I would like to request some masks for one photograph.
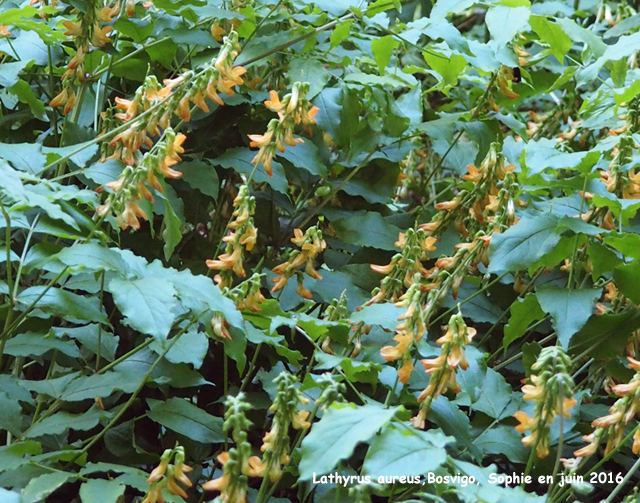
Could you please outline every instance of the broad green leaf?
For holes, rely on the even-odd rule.
[[[319,475],[325,474],[335,468],[339,461],[350,456],[358,443],[367,441],[381,428],[385,426],[393,417],[398,409],[394,407],[386,409],[380,405],[374,403],[361,406],[356,406],[352,404],[335,403],[326,410],[321,420],[313,425],[310,432],[302,442],[301,458],[299,469],[301,480],[311,480],[314,474]]]
[[[343,357],[327,354],[320,354],[316,356],[318,363],[315,370],[330,370],[336,367],[341,367],[347,379],[352,382],[361,382],[368,383],[374,386],[379,382],[379,372],[382,370],[380,364],[369,361],[358,361],[348,357]]]
[[[164,252],[164,257],[167,262],[169,262],[177,245],[182,241],[181,224],[180,218],[176,214],[169,200],[170,199],[165,199],[165,207],[162,236],[165,243],[163,248]]]
[[[257,154],[257,150],[253,151],[247,148],[234,148],[228,150],[223,154],[212,160],[213,164],[229,169],[230,168],[248,177],[253,172],[254,172],[253,179],[256,183],[267,183],[275,190],[282,193],[286,193],[288,185],[285,173],[281,164],[275,161],[272,164],[273,176],[269,177],[265,172],[262,164],[254,171],[254,165],[251,162]]]
[[[592,279],[595,281],[604,274],[612,271],[623,262],[616,254],[616,253],[606,246],[596,241],[594,242],[589,242],[587,246],[587,254],[589,258],[589,262],[592,267]],[[626,236],[633,236],[640,237],[635,234],[629,234]]]
[[[126,488],[124,484],[116,480],[90,479],[82,484],[79,492],[82,503],[117,503],[119,499],[123,495]]]
[[[90,324],[82,327],[70,328],[61,328],[55,327],[51,330],[59,337],[66,335],[78,341],[88,350],[97,355],[100,351],[100,357],[110,361],[114,360],[120,337],[112,334],[104,329],[101,330],[99,325],[95,324]]]
[[[129,268],[119,253],[114,249],[102,246],[97,243],[90,243],[82,244],[78,243],[64,249],[57,254],[55,258],[59,260],[64,264],[70,266],[71,271],[80,271],[84,270],[93,271],[98,271],[105,270],[118,272],[124,275],[129,271]]]
[[[399,47],[400,43],[397,39],[390,35],[386,35],[386,36],[374,39],[371,44],[371,49],[380,72],[382,74],[389,63],[394,50]]]
[[[307,99],[312,99],[321,92],[330,79],[331,75],[322,62],[318,60],[300,57],[296,57],[290,60],[287,76],[291,85],[297,82],[307,82],[311,85],[307,95]]]
[[[46,157],[42,152],[42,148],[40,144],[19,143],[13,144],[0,143],[0,157],[11,163],[14,168],[33,174],[43,169],[47,161]]]
[[[183,174],[181,178],[189,184],[193,188],[198,190],[204,194],[208,195],[214,199],[218,198],[219,182],[217,173],[214,167],[202,161],[181,162],[176,168]]]
[[[408,476],[423,475],[428,472],[434,471],[446,461],[447,455],[445,447],[456,440],[452,437],[448,437],[436,430],[421,431],[409,426],[400,427],[392,423],[375,437],[367,453],[363,466],[363,473],[375,476]]]
[[[614,269],[613,276],[616,285],[622,294],[623,294],[630,299],[636,304],[640,304],[640,266],[637,258],[633,262],[626,264],[619,265]]]
[[[20,80],[19,75],[22,70],[29,64],[29,60],[24,60],[8,63],[3,63],[0,67],[0,86],[7,88],[12,86]]]
[[[351,29],[352,21],[351,19],[342,22],[337,25],[333,31],[330,37],[331,49],[341,44],[341,42],[348,38]]]
[[[445,87],[455,86],[461,73],[467,67],[467,62],[464,57],[453,53],[447,56],[441,53],[429,52],[424,51],[423,56],[428,65],[442,77],[442,81]]]
[[[22,434],[22,409],[18,401],[9,397],[7,393],[3,391],[0,391],[0,409],[2,412],[0,415],[0,430],[4,430],[9,432],[18,437]]]
[[[560,240],[560,236],[556,231],[558,219],[554,214],[542,214],[533,216],[525,216],[516,224],[503,233],[493,235],[491,240],[489,272],[494,273],[509,271],[517,271],[526,269],[532,264],[538,261],[542,256],[551,251]]]
[[[78,373],[71,373],[64,376],[51,379],[44,379],[39,381],[35,380],[29,380],[23,379],[17,382],[19,385],[30,391],[43,394],[48,395],[54,398],[60,398],[71,381],[78,376]]]
[[[164,401],[149,399],[147,401],[151,410],[146,414],[150,419],[197,442],[208,444],[223,442],[226,438],[222,429],[223,419],[209,414],[182,398],[175,397]]]
[[[52,336],[48,336],[44,334],[28,332],[28,333],[19,334],[6,342],[5,352],[13,356],[41,356],[51,350],[57,350],[73,358],[80,358],[81,354],[76,345],[73,341],[64,341]]]
[[[150,335],[160,340],[166,339],[175,321],[175,315],[172,311],[177,304],[176,293],[172,284],[167,281],[154,277],[149,276],[141,279],[133,280],[127,280],[115,278],[109,282],[108,290],[112,293],[114,301],[125,317],[125,324],[142,333]]]
[[[34,303],[36,308],[33,315],[46,318],[53,316],[59,317],[75,323],[86,322],[97,322],[108,324],[108,321],[104,312],[104,308],[99,305],[99,299],[81,296],[55,287],[49,288],[42,286],[33,286],[22,291],[17,298],[18,306],[23,309],[26,309]]]
[[[65,389],[61,397],[65,401],[73,402],[100,397],[105,398],[109,396],[116,390],[122,391],[125,393],[131,393],[135,391],[141,383],[143,376],[142,374],[117,370],[107,372],[103,374],[94,374],[90,376],[84,376],[78,377],[69,383]]]
[[[540,320],[544,317],[544,311],[541,309],[535,294],[528,294],[523,298],[517,299],[512,305],[510,309],[510,315],[508,323],[504,329],[503,347],[507,349],[512,342],[523,336],[532,322]]]
[[[488,368],[486,372],[482,385],[478,400],[472,406],[473,409],[482,412],[495,419],[502,419],[514,413],[516,409],[508,406],[512,403],[513,391],[502,375],[492,369]]]
[[[368,212],[363,215],[356,216],[346,219],[339,219],[332,221],[333,226],[339,238],[346,243],[355,245],[364,246],[393,251],[396,250],[395,244],[401,231],[398,227],[388,223],[378,212]]]
[[[433,422],[439,426],[445,434],[456,438],[456,444],[458,448],[467,448],[470,454],[476,459],[480,459],[481,453],[477,446],[473,442],[471,434],[471,425],[468,416],[459,409],[457,405],[451,402],[445,396],[439,396],[432,404],[427,419]]]
[[[544,17],[540,16],[532,16],[529,21],[533,29],[543,43],[549,44],[552,54],[562,63],[565,54],[571,49],[572,41],[559,24],[550,21]]]
[[[485,21],[492,38],[500,45],[505,45],[513,40],[517,33],[524,30],[528,23],[531,12],[528,7],[509,7],[502,5],[491,7],[487,12]]]
[[[510,461],[514,463],[526,463],[529,455],[528,449],[522,445],[521,435],[517,433],[513,427],[509,426],[499,426],[486,432],[476,439],[475,444],[486,453],[501,456],[505,456]]]
[[[28,105],[34,117],[42,121],[46,122],[50,121],[46,113],[44,104],[41,100],[37,98],[32,88],[26,81],[20,80],[8,89],[9,92],[17,97],[21,103],[24,103]]]
[[[557,332],[560,344],[567,350],[571,337],[583,327],[593,312],[595,302],[601,295],[602,291],[589,289],[583,290],[573,290],[552,285],[545,285],[536,289],[537,298],[542,310],[552,316],[554,321],[553,325]]]
[[[182,335],[178,341],[172,346],[165,356],[167,360],[173,363],[184,363],[193,365],[196,370],[201,367],[209,346],[209,340],[204,332],[201,332],[195,329],[191,329]],[[167,341],[161,341],[157,340],[152,344],[151,348],[158,353],[162,353],[167,345]]]
[[[38,503],[44,501],[47,496],[66,483],[76,480],[78,476],[77,474],[57,471],[57,472],[45,474],[31,480],[22,492],[20,502],[23,503]]]
[[[65,411],[56,413],[43,419],[37,423],[26,433],[26,437],[31,438],[36,438],[43,435],[58,435],[63,433],[69,429],[80,431],[87,431],[95,427],[99,423],[102,418],[107,418],[113,416],[114,411],[104,411],[94,404],[89,410],[82,414],[73,414]]]
[[[444,20],[447,15],[453,14],[457,14],[474,5],[475,0],[438,0],[433,7],[430,17],[432,21],[437,22]]]
[[[605,237],[604,242],[622,253],[625,257],[633,258],[637,260],[640,259],[640,235],[633,233],[625,233],[623,234],[611,234]]]
[[[295,167],[307,170],[314,175],[326,178],[328,174],[327,169],[319,155],[318,149],[309,139],[305,139],[303,143],[296,144],[296,147],[287,147],[283,153],[277,152],[278,157],[282,157],[292,163]]]
[[[569,352],[573,355],[585,354],[597,359],[617,358],[629,342],[629,335],[640,327],[640,313],[636,310],[630,310],[619,314],[611,314],[593,315],[579,332],[572,337]]]
[[[573,41],[585,43],[589,46],[595,57],[599,57],[603,54],[607,47],[603,40],[591,30],[584,28],[577,24],[574,20],[567,17],[568,18],[556,18],[555,21],[561,27],[565,34],[569,36]]]
[[[374,303],[361,309],[360,311],[357,311],[351,315],[350,320],[355,323],[360,322],[371,325],[378,325],[387,330],[395,330],[395,327],[399,324],[398,317],[404,313],[404,309],[396,306],[392,303],[386,303],[382,304]]]

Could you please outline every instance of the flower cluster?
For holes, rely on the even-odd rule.
[[[190,121],[191,103],[206,112],[210,111],[205,100],[205,95],[218,105],[224,105],[219,93],[234,95],[234,86],[243,84],[242,76],[246,70],[240,66],[234,67],[233,63],[238,53],[238,34],[232,31],[225,39],[217,57],[198,74],[188,71],[173,79],[166,79],[161,86],[154,76],[149,76],[137,90],[132,100],[116,98],[117,107],[122,111],[115,117],[128,125],[126,129],[112,139],[102,153],[102,160],[118,158],[128,165],[136,165],[143,155],[138,151],[142,145],[152,146],[149,136],[156,136],[169,127],[173,116],[177,115],[183,121]],[[102,124],[106,127],[111,125]]]
[[[169,494],[186,498],[187,494],[178,483],[190,488],[193,484],[186,474],[193,469],[185,464],[185,455],[184,448],[178,445],[174,448],[165,450],[158,465],[151,473],[147,481],[150,485],[149,491],[141,503],[162,503],[164,500],[162,492],[165,489]]]
[[[571,360],[561,348],[557,346],[543,348],[531,370],[536,372],[529,377],[530,383],[523,386],[524,399],[534,401],[536,404],[533,418],[521,410],[515,413],[515,417],[521,423],[515,428],[520,434],[528,431],[532,432],[521,440],[526,447],[532,446],[540,459],[545,457],[549,454],[550,427],[556,416],[563,415],[569,419],[570,415],[569,409],[577,402],[572,397],[574,382],[570,374]]]
[[[124,230],[130,227],[138,230],[140,226],[139,217],[146,220],[147,216],[138,203],[143,197],[149,201],[153,202],[153,196],[148,186],[162,193],[164,188],[158,179],[158,175],[170,178],[177,178],[182,175],[171,167],[181,160],[180,154],[185,153],[182,144],[186,137],[182,134],[177,134],[169,127],[164,133],[163,138],[155,145],[153,149],[145,154],[137,167],[127,166],[117,180],[106,185],[112,192],[103,205],[98,207],[97,211],[100,216],[104,216],[110,212],[115,213],[118,226]]]
[[[431,221],[418,226],[433,237],[444,231],[448,225],[453,222],[460,233],[466,235],[480,229],[485,222],[491,223],[495,221],[492,215],[496,213],[502,201],[510,196],[513,200],[517,192],[517,186],[514,178],[506,176],[515,169],[514,165],[507,164],[504,156],[499,150],[499,144],[492,143],[487,154],[478,168],[472,164],[467,165],[468,174],[464,175],[464,180],[471,182],[473,186],[473,191],[463,190],[452,200],[438,203],[434,206],[438,212]],[[499,186],[502,182],[502,190],[508,186],[515,185],[509,193],[501,192]]]
[[[628,356],[629,365],[636,373],[629,383],[612,386],[612,391],[620,397],[611,407],[608,415],[598,418],[591,423],[595,430],[582,438],[589,444],[574,452],[576,457],[587,457],[594,454],[603,438],[608,438],[605,450],[605,455],[611,452],[623,439],[626,427],[640,411],[640,362]],[[636,429],[633,439],[632,452],[637,455],[640,451],[640,429]]]
[[[426,326],[421,303],[422,301],[422,294],[419,282],[418,280],[411,285],[409,289],[399,300],[395,305],[398,307],[404,307],[405,311],[397,320],[403,322],[396,326],[396,334],[393,339],[397,342],[396,346],[386,346],[381,349],[381,355],[388,361],[395,361],[400,360],[400,365],[398,371],[398,379],[401,383],[406,384],[413,370],[411,351],[417,341],[421,340],[426,332]]]
[[[282,372],[273,382],[278,386],[275,399],[269,410],[274,413],[271,429],[264,436],[261,450],[264,454],[262,462],[265,469],[264,475],[268,474],[271,481],[275,482],[281,478],[283,466],[289,464],[290,439],[288,433],[290,426],[297,430],[309,429],[310,424],[307,420],[310,413],[305,410],[298,410],[299,405],[305,405],[309,403],[308,399],[304,398],[297,386],[298,382],[294,376],[287,372]]]
[[[245,412],[250,409],[251,405],[244,401],[244,393],[240,393],[235,397],[228,397],[225,403],[227,408],[223,427],[226,432],[232,430],[232,437],[236,446],[218,455],[217,460],[224,467],[222,476],[204,483],[201,487],[206,491],[217,491],[221,493],[215,501],[222,503],[246,503],[246,497],[248,485],[248,477],[264,476],[266,468],[258,456],[251,456],[251,446],[247,440],[247,431],[253,424],[245,417]]]
[[[85,11],[79,10],[73,10],[77,15],[76,21],[67,20],[62,23],[67,30],[64,34],[73,38],[76,46],[76,53],[70,60],[62,77],[63,90],[49,102],[52,107],[64,106],[63,111],[65,115],[73,109],[77,101],[74,87],[76,80],[82,84],[86,79],[84,64],[86,55],[94,48],[101,48],[110,42],[108,35],[114,28],[100,25],[112,21],[120,12],[120,4],[119,0],[113,5],[109,6],[95,0],[88,0]]]
[[[345,292],[343,291],[339,299],[332,299],[331,303],[327,307],[322,317],[324,320],[334,322],[346,318],[348,314],[348,310],[347,306],[348,300]],[[323,351],[330,354],[334,354],[331,348],[331,336],[326,336],[323,340],[321,347]]]
[[[292,251],[287,261],[273,268],[271,271],[279,275],[271,280],[275,284],[270,292],[274,293],[285,287],[291,277],[295,274],[298,276],[298,285],[295,291],[301,296],[308,299],[312,298],[312,294],[304,286],[302,282],[303,279],[302,272],[297,269],[305,264],[304,272],[309,276],[316,279],[322,279],[322,277],[314,267],[314,260],[326,247],[322,232],[315,226],[307,229],[304,234],[300,229],[294,229],[294,236],[290,241],[302,249]]]
[[[225,253],[220,255],[215,260],[207,260],[206,264],[210,269],[220,271],[214,278],[216,282],[221,288],[230,287],[233,281],[232,272],[241,278],[246,276],[243,264],[245,253],[251,251],[255,245],[257,238],[257,231],[252,216],[255,212],[255,198],[250,195],[248,186],[244,184],[239,187],[238,193],[233,202],[234,209],[231,220],[228,225],[229,233],[222,239],[226,244]]]
[[[434,399],[448,390],[458,394],[460,388],[456,380],[456,375],[458,368],[466,370],[469,365],[465,355],[465,346],[470,343],[476,333],[475,329],[467,326],[460,312],[451,316],[446,333],[436,341],[441,347],[441,353],[437,358],[420,360],[430,377],[428,386],[420,393],[418,400],[421,404],[418,415],[412,419],[413,426],[420,429],[424,428],[427,414]]]
[[[256,165],[262,163],[268,175],[273,176],[272,163],[277,149],[280,153],[285,151],[285,144],[292,147],[304,141],[300,138],[293,138],[294,128],[299,124],[310,135],[310,125],[315,123],[315,116],[319,110],[306,99],[306,95],[310,87],[308,83],[297,82],[293,84],[291,93],[287,94],[281,102],[276,91],[270,91],[270,99],[264,102],[265,106],[278,114],[278,119],[273,119],[269,122],[266,133],[262,135],[249,135],[250,147],[259,147],[259,151],[251,162]]]
[[[394,255],[389,264],[383,266],[377,265],[371,265],[372,270],[385,276],[379,287],[372,292],[372,298],[368,301],[367,305],[389,300],[397,303],[405,290],[411,286],[417,276],[430,279],[430,272],[422,266],[422,262],[429,259],[429,253],[435,250],[436,237],[427,237],[427,232],[423,229],[415,230],[410,228],[404,233],[400,233],[395,246],[401,249],[400,253]]]
[[[237,309],[241,311],[248,310],[255,312],[259,312],[262,310],[260,306],[265,299],[265,298],[261,292],[261,281],[264,276],[258,273],[254,273],[251,277],[232,289],[223,292],[225,295],[233,300]]]

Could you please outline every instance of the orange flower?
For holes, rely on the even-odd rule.
[[[402,367],[398,371],[398,380],[403,384],[407,384],[413,370],[413,364],[410,359],[406,359]]]
[[[8,30],[8,26],[6,25],[1,25],[0,28],[0,39],[9,37],[11,34],[10,30],[9,32]]]
[[[266,107],[275,112],[280,112],[284,107],[279,98],[278,93],[274,90],[270,90],[269,94],[270,96],[270,100],[267,100],[263,103]]]
[[[83,32],[82,31],[81,25],[70,20],[67,20],[62,23],[67,29],[65,33],[66,36],[77,37],[81,36]]]
[[[529,415],[522,411],[517,411],[514,416],[520,423],[520,424],[516,426],[516,430],[520,433],[525,433],[523,432],[534,430],[537,425],[537,421],[529,416]]]
[[[219,42],[222,42],[223,38],[225,34],[225,29],[220,26],[219,21],[216,20],[212,25],[211,28],[211,34],[214,39]]]

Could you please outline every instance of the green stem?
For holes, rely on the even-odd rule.
[[[623,488],[626,484],[640,467],[640,459],[638,459],[627,473],[623,479],[610,494],[605,501],[607,502],[611,502]]]

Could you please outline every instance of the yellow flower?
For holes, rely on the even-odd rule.
[[[219,21],[216,20],[212,25],[211,28],[211,34],[214,39],[219,42],[222,42],[223,38],[225,34],[225,29],[220,26]]]
[[[263,103],[266,107],[275,112],[280,112],[284,107],[279,98],[278,93],[274,90],[270,90],[269,94],[270,96],[270,100],[267,100]]]
[[[6,25],[1,25],[0,28],[0,39],[9,37],[11,34],[10,30],[9,32],[8,30],[8,26]]]

